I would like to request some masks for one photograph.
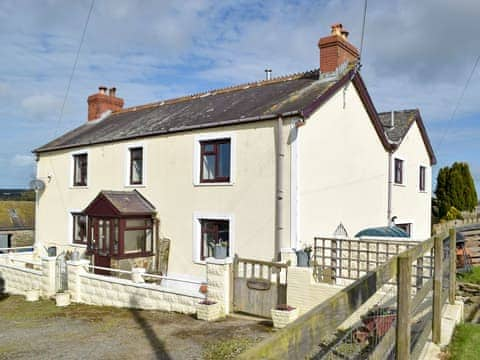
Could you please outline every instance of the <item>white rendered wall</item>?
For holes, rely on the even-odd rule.
[[[353,85],[350,83],[344,95],[343,88],[316,111],[299,130],[298,177],[299,240],[304,243],[312,243],[315,236],[331,236],[341,221],[351,237],[366,227],[387,226],[387,190],[388,156]]]
[[[161,235],[171,239],[169,274],[189,274],[195,277],[203,277],[205,273],[204,265],[194,262],[194,215],[200,213],[214,216],[231,217],[234,221],[231,237],[234,242],[231,256],[237,253],[242,257],[266,260],[271,260],[274,255],[275,189],[275,121],[263,121],[248,124],[174,134],[88,147],[88,186],[84,188],[72,188],[70,183],[71,163],[71,153],[83,149],[64,150],[40,155],[38,166],[38,176],[46,181],[46,188],[39,200],[38,229],[39,240],[45,245],[70,246],[72,241],[70,211],[85,209],[101,190],[130,190],[137,189],[157,208]],[[193,180],[194,168],[194,147],[198,135],[231,134],[235,137],[234,156],[234,183],[230,185],[196,185]],[[125,186],[125,170],[127,146],[132,143],[144,145],[145,172],[146,186]],[[289,176],[290,152],[285,144],[284,232],[287,243],[290,235],[289,216]],[[284,120],[284,140],[287,144],[291,120]]]
[[[404,160],[404,169],[403,173],[404,179],[404,185],[393,184],[392,195],[392,216],[397,216],[396,223],[412,223],[411,232],[412,239],[426,239],[430,237],[431,233],[431,213],[432,181],[432,174],[429,155],[422,139],[420,131],[416,122],[411,127],[403,141],[393,156]],[[419,166],[426,166],[425,191],[420,191],[419,186]]]

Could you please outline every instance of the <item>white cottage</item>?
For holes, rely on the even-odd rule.
[[[47,184],[38,201],[37,240],[41,245],[86,251],[97,265],[124,267],[141,264],[153,268],[158,267],[158,249],[168,239],[170,243],[169,257],[160,260],[168,265],[168,273],[203,277],[206,256],[239,256],[267,260],[277,259],[280,253],[312,243],[315,236],[332,236],[339,226],[351,236],[365,228],[389,225],[393,217],[414,239],[430,237],[431,170],[435,157],[418,109],[382,113],[377,112],[358,70],[358,50],[346,40],[348,33],[338,24],[332,27],[332,34],[319,40],[320,69],[124,109],[115,89],[100,87],[99,92],[88,98],[88,122],[35,150],[37,157],[37,176]]]

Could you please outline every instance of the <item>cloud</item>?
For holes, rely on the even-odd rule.
[[[40,95],[32,95],[22,100],[21,104],[22,108],[26,110],[30,114],[35,117],[46,118],[53,118],[56,114],[58,117],[59,110],[61,103],[60,99],[51,94],[44,94]]]
[[[97,1],[94,6],[62,119],[57,120],[91,0],[70,2],[51,0],[45,2],[4,0],[0,4],[0,44],[2,48],[0,90],[0,119],[9,119],[2,124],[1,142],[8,145],[13,153],[24,153],[85,121],[87,110],[86,97],[95,92],[99,85],[116,86],[119,94],[129,106],[264,78],[264,67],[271,67],[275,76],[316,68],[319,64],[318,38],[328,34],[331,23],[342,22],[350,32],[350,41],[358,46],[360,42],[363,2],[351,0],[338,1],[284,0],[227,0],[220,2],[212,0],[169,1],[115,0]],[[362,74],[378,110],[420,108],[428,129],[438,133],[450,117],[478,52],[480,6],[474,0],[425,0],[420,2],[411,0],[372,1],[368,4]],[[480,91],[480,69],[476,71],[458,111],[451,133],[461,132],[464,125],[459,119],[480,114],[480,103],[477,95]]]
[[[34,159],[33,155],[29,155],[15,154],[13,158],[11,160],[11,165],[17,167],[33,167],[35,163],[35,159]]]

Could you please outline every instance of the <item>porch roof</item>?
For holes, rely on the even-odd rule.
[[[89,216],[141,216],[154,215],[156,211],[155,207],[139,192],[136,189],[132,191],[101,191],[91,203],[87,207],[84,211],[85,214]]]

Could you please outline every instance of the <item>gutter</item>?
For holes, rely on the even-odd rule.
[[[206,124],[193,125],[181,127],[175,127],[152,132],[151,133],[128,136],[109,140],[85,142],[73,144],[54,146],[50,148],[39,147],[31,152],[38,156],[38,154],[56,151],[87,146],[104,144],[130,140],[134,139],[151,137],[156,136],[199,129],[220,127],[223,126],[240,124],[259,121],[274,120],[279,116],[284,117],[288,117],[301,115],[300,111],[296,110],[278,114],[273,114],[242,118]]]
[[[392,172],[393,151],[389,151],[388,154],[388,185],[387,206],[387,227],[388,225],[389,227],[392,216],[392,189],[393,185]]]

